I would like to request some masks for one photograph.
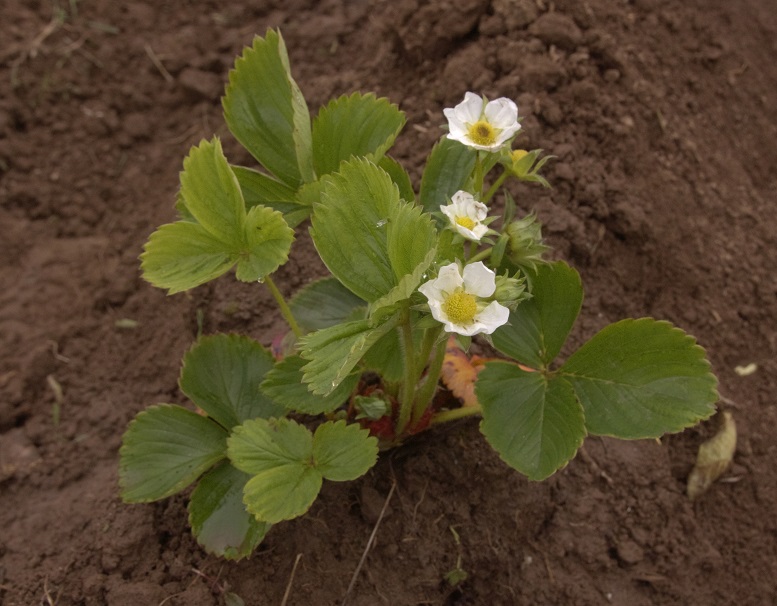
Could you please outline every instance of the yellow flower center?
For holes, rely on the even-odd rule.
[[[466,229],[471,230],[477,224],[474,220],[466,216],[456,216],[455,222]]]
[[[477,304],[475,296],[465,292],[462,290],[458,290],[448,297],[442,305],[443,310],[453,324],[465,325],[472,322],[477,312]]]
[[[492,146],[496,141],[496,131],[490,123],[484,120],[480,120],[468,127],[468,136],[473,143],[484,146]]]

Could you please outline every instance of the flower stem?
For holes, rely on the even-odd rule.
[[[264,281],[277,303],[284,318],[295,335],[298,339],[302,336],[302,332],[294,317],[288,304],[270,276],[269,275],[264,278]]]
[[[468,259],[468,264],[480,261],[490,256],[493,249],[493,247],[489,247],[472,256],[472,257]]]
[[[465,406],[458,408],[441,412],[436,414],[431,418],[430,425],[435,425],[456,420],[470,416],[478,415],[482,413],[481,407],[479,406]]]
[[[482,194],[484,178],[484,174],[483,165],[481,158],[481,154],[478,150],[476,157],[476,162],[474,170],[474,180],[475,178],[474,189],[478,196]]]
[[[417,364],[415,359],[413,338],[409,310],[406,309],[402,317],[400,326],[402,346],[404,362],[404,372],[403,383],[401,390],[399,417],[397,421],[396,430],[397,435],[401,435],[407,426],[411,418],[415,393],[416,384],[418,376],[416,368]]]
[[[480,202],[487,203],[491,199],[501,186],[510,174],[506,169],[497,179],[489,189]]]
[[[414,422],[419,420],[432,401],[438,385],[445,354],[447,339],[444,337],[440,339],[440,329],[435,329],[427,332],[426,338],[430,343],[424,362],[427,360],[431,348],[438,339],[437,348],[429,367],[425,381],[417,393],[414,405],[412,418]]]

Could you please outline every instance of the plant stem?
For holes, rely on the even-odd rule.
[[[437,348],[429,367],[425,381],[417,393],[414,405],[412,418],[414,422],[419,420],[432,401],[438,384],[443,363],[447,344],[447,340],[444,336],[437,344]],[[427,352],[427,360],[429,351],[440,336],[440,329],[435,329],[428,332],[426,336],[432,344]],[[429,333],[432,333],[431,338]]]
[[[475,192],[479,195],[483,194],[482,193],[484,178],[483,164],[481,158],[481,153],[482,152],[478,151],[476,157],[476,162],[474,170],[475,186]]]
[[[482,410],[480,406],[466,406],[441,412],[434,415],[430,421],[430,425],[435,425],[446,422],[449,422],[470,416],[481,414]]]
[[[490,255],[494,247],[489,247],[472,256],[472,257],[468,259],[468,263],[473,263],[484,259],[490,256]]]
[[[284,318],[295,335],[298,338],[302,337],[302,332],[293,315],[285,299],[269,275],[265,277],[264,281],[275,299]]]
[[[404,379],[401,391],[399,417],[397,421],[396,430],[397,435],[401,435],[407,426],[411,418],[416,384],[418,377],[416,369],[417,364],[415,359],[413,338],[409,310],[405,309],[401,321],[401,335],[404,364]]]
[[[510,174],[506,169],[497,179],[484,196],[481,202],[486,203],[491,199],[501,186],[509,175]]]

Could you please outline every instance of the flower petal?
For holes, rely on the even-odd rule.
[[[514,127],[517,123],[518,113],[517,105],[510,99],[503,97],[489,102],[483,111],[489,123],[496,128],[504,130]]]
[[[435,287],[439,289],[442,292],[450,293],[464,285],[464,282],[457,263],[452,263],[439,269],[438,276],[435,281]]]
[[[453,108],[453,112],[456,118],[466,124],[473,124],[478,121],[483,113],[483,98],[472,92],[467,92],[463,101]]]
[[[474,334],[492,334],[498,328],[508,322],[510,312],[508,308],[495,301],[493,301],[475,316],[475,323],[478,327],[478,332]]]
[[[463,138],[467,136],[467,125],[457,117],[454,108],[446,108],[443,112],[448,121],[449,131],[448,138],[449,138],[463,142]]]
[[[495,141],[495,146],[498,147],[505,143],[509,139],[513,137],[521,128],[520,124],[516,123],[515,126],[511,127],[500,132]]]
[[[489,269],[483,262],[479,261],[465,266],[463,273],[463,283],[466,292],[482,298],[492,296],[496,289],[495,278],[495,272]]]

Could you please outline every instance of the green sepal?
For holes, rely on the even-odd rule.
[[[532,480],[541,480],[547,478],[573,458],[586,434],[582,408],[568,382],[559,377],[547,376],[539,372],[526,372],[512,362],[487,362],[485,369],[479,373],[475,387],[477,396],[482,408],[481,431],[489,443],[506,463]]]
[[[269,530],[270,524],[259,521],[247,511],[243,502],[243,490],[250,476],[225,461],[204,475],[192,493],[188,507],[189,521],[193,534],[201,546],[209,553],[235,561],[250,556]]]
[[[228,430],[248,419],[259,417],[266,418],[285,415],[285,409],[260,391],[259,386],[274,364],[273,356],[257,342],[250,338],[236,335],[217,334],[201,337],[185,355],[179,383],[182,391],[199,407]]]
[[[690,335],[664,321],[643,318],[623,320],[605,327],[570,357],[559,372],[573,387],[585,410],[586,423],[589,433],[629,439],[656,438],[668,432],[677,432],[711,416],[718,398],[716,377],[712,373],[704,351]]]
[[[337,171],[341,163],[353,157],[368,157],[377,164],[394,142],[405,123],[404,113],[384,98],[377,98],[372,94],[353,93],[330,101],[328,105],[322,108],[313,123],[312,134],[314,167],[319,176]]]
[[[176,494],[191,484],[204,472],[225,456],[227,432],[212,420],[179,406],[168,404],[158,404],[140,412],[129,425],[124,435],[120,449],[119,478],[122,499],[126,502],[137,503],[154,501]]]
[[[302,182],[309,182],[315,179],[312,161],[312,144],[309,111],[299,88],[291,76],[287,51],[280,33],[268,29],[265,38],[256,37],[251,48],[246,48],[229,75],[229,83],[222,101],[226,122],[233,135],[266,169],[284,183],[296,189]]]

